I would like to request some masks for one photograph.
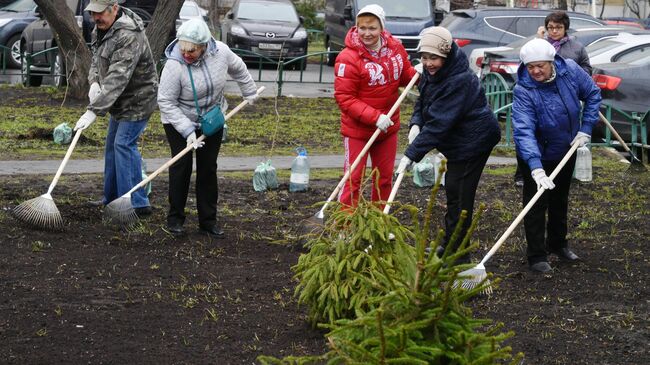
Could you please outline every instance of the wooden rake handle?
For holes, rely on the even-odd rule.
[[[63,160],[60,165],[48,189],[47,194],[51,194],[59,179],[78,141],[81,135],[83,129],[79,129],[75,134],[65,155]]]
[[[599,116],[600,118],[606,125],[610,130],[615,137],[621,144],[624,149],[629,153],[632,154],[632,152],[628,145],[627,145],[605,116],[599,111]]]
[[[352,164],[347,170],[342,178],[321,209],[321,211],[324,211],[326,207],[337,195],[340,190],[361,161],[379,135],[381,131],[379,127],[373,134]],[[416,73],[404,89],[388,113],[387,115],[390,119],[402,102],[410,90],[418,80],[420,74]]]
[[[511,224],[508,228],[482,260],[479,264],[485,264],[501,246],[514,230],[518,224],[522,221],[525,216],[545,191],[547,189],[539,189],[537,192]],[[568,161],[580,145],[576,142],[570,149],[553,171],[549,177],[552,181],[556,177],[564,166]]]
[[[399,173],[395,181],[392,189],[390,194],[383,211],[384,215],[389,213],[391,208],[391,204],[394,200],[398,190],[405,175],[406,169],[403,170],[403,171]]]
[[[128,195],[139,189],[143,187],[161,173],[167,169],[173,164],[186,154],[193,149],[193,146],[190,144],[171,159],[157,169],[146,178],[136,185],[124,195]],[[232,116],[238,112],[245,106],[248,104],[248,100],[244,100],[228,113],[225,117],[225,121],[229,120]],[[258,95],[262,93],[266,86],[261,86],[257,91]],[[197,142],[201,142],[205,139],[205,135],[201,135],[201,136],[197,138]]]

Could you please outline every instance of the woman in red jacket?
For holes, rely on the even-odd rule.
[[[356,26],[350,29],[345,40],[346,48],[336,57],[335,70],[334,95],[341,111],[341,130],[345,151],[344,168],[346,172],[378,127],[383,131],[369,150],[373,170],[377,169],[378,175],[373,175],[372,201],[384,201],[388,199],[392,186],[392,175],[395,162],[399,126],[399,108],[390,119],[387,114],[399,97],[398,86],[405,86],[417,72],[408,60],[408,56],[400,41],[396,39],[384,28],[385,20],[384,10],[379,6],[374,4],[363,7],[359,12],[356,19]],[[356,207],[358,201],[360,184],[364,174],[367,159],[367,155],[361,159],[360,163],[342,189],[338,200],[345,205]]]

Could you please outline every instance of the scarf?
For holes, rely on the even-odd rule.
[[[556,52],[558,52],[563,44],[569,41],[569,37],[565,35],[565,36],[558,40],[554,40],[550,38],[547,38],[547,41],[555,48]]]

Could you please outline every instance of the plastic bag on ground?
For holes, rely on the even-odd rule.
[[[67,123],[62,123],[55,127],[53,133],[53,137],[54,143],[61,145],[62,144],[70,144],[72,137],[72,128],[67,125]]]
[[[413,168],[413,181],[416,186],[421,187],[432,187],[435,183],[435,172],[433,163],[430,160],[430,158],[425,158],[420,162],[415,164]]]
[[[253,179],[253,186],[255,191],[260,192],[268,190],[277,189],[279,185],[278,182],[276,169],[271,165],[271,161],[269,159],[268,161],[260,163],[256,168],[254,172]]]

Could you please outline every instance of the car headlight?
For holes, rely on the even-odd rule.
[[[230,30],[231,34],[236,35],[246,35],[246,32],[242,26],[238,25],[232,25]]]
[[[301,28],[294,33],[293,38],[307,38],[307,33],[305,29]]]
[[[3,27],[4,26],[13,20],[14,19],[0,19],[0,27]]]

